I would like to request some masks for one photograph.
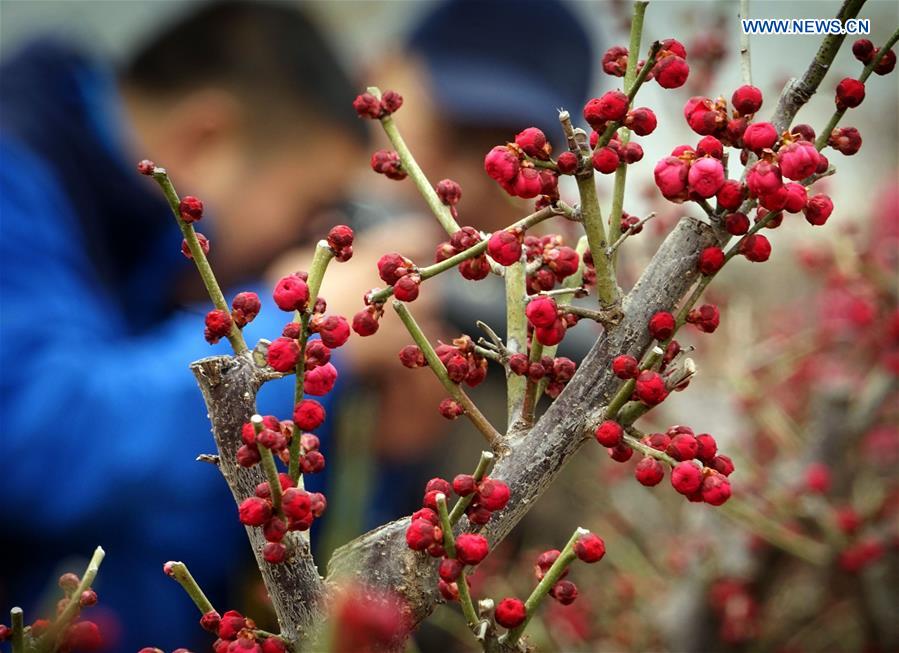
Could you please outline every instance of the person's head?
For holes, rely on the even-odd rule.
[[[467,223],[485,229],[497,229],[520,215],[521,207],[483,173],[483,156],[494,146],[512,140],[517,132],[529,126],[540,127],[557,148],[564,144],[557,116],[559,107],[578,115],[589,94],[595,62],[594,47],[579,18],[560,0],[445,0],[426,13],[410,32],[404,52],[390,58],[374,78],[378,83],[401,92],[406,98],[402,125],[424,167],[459,181],[463,189],[462,211]]]
[[[255,0],[228,0],[203,4],[146,42],[120,71],[120,82],[137,158],[149,158],[168,168],[181,193],[197,195],[209,206],[214,222],[217,266],[223,265],[233,274],[247,273],[302,237],[303,221],[320,205],[338,199],[348,168],[360,159],[360,146],[367,140],[366,126],[355,117],[351,104],[357,90],[340,65],[331,44],[305,13],[289,5]]]

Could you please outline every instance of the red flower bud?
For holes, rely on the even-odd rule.
[[[526,314],[528,321],[536,327],[550,327],[556,322],[558,310],[555,301],[550,297],[538,297],[528,302],[526,309]]]
[[[654,113],[651,109],[644,107],[640,107],[631,110],[627,114],[624,121],[625,126],[629,127],[637,136],[645,136],[650,134],[657,128],[657,119]]]
[[[740,235],[744,235],[748,232],[750,225],[749,217],[742,213],[731,213],[726,216],[724,222],[725,228],[730,234],[738,236]]]
[[[852,44],[852,52],[856,59],[857,59],[864,64],[868,64],[872,60],[875,55],[875,48],[872,42],[867,39],[860,39]]]
[[[637,481],[643,485],[649,487],[657,485],[664,477],[664,467],[658,460],[650,456],[645,456],[638,463],[635,468],[635,476]]]
[[[401,161],[397,152],[385,150],[380,150],[373,153],[370,161],[370,165],[373,171],[386,176],[390,179],[398,181],[404,179],[407,175],[406,171],[403,169]]]
[[[858,152],[862,144],[862,139],[858,130],[853,127],[841,127],[833,130],[828,140],[829,145],[843,154],[849,156],[853,155]]]
[[[717,452],[717,444],[713,436],[706,433],[695,435],[698,446],[698,450],[695,457],[707,464],[711,464],[715,457]]]
[[[666,199],[680,202],[686,199],[686,192],[688,180],[689,166],[686,162],[676,157],[671,156],[660,160],[655,167],[654,172],[655,183]]]
[[[561,319],[557,319],[554,323],[547,327],[539,327],[535,328],[534,335],[538,342],[546,346],[554,346],[559,344],[564,338],[567,329],[565,321]]]
[[[436,186],[436,193],[443,204],[450,206],[455,206],[461,199],[462,190],[460,185],[456,182],[450,179],[442,179]]]
[[[594,563],[600,561],[605,554],[605,545],[603,540],[598,536],[592,533],[588,533],[580,537],[576,542],[574,546],[574,551],[577,557],[582,561],[588,563]]]
[[[835,99],[836,107],[841,110],[849,108],[854,108],[860,105],[865,97],[865,84],[853,78],[845,78],[839,82],[836,88],[836,94]]]
[[[467,533],[459,536],[456,540],[456,556],[459,561],[466,565],[477,565],[486,557],[489,552],[489,546],[485,537],[478,534],[468,534]]]
[[[529,127],[519,133],[515,138],[515,142],[527,156],[539,158],[544,158],[547,154],[545,150],[547,143],[545,135],[541,130],[535,127]]]
[[[717,159],[710,157],[703,157],[693,162],[689,169],[688,176],[688,182],[690,190],[703,198],[709,198],[715,195],[725,182],[725,173],[722,163]]]
[[[719,207],[731,211],[738,209],[745,198],[746,190],[744,186],[737,180],[726,180],[716,195],[717,202]]]
[[[332,390],[338,377],[338,373],[335,367],[330,363],[323,365],[307,371],[304,376],[304,392],[309,395],[318,396],[323,396]]]
[[[232,319],[230,313],[221,309],[215,309],[207,313],[205,320],[205,339],[211,344],[217,343],[222,337],[226,337],[230,332],[232,324]]]
[[[700,490],[703,501],[714,506],[719,506],[726,502],[731,496],[731,488],[730,483],[726,477],[717,473],[713,473],[708,475],[703,479]]]
[[[179,213],[182,221],[189,224],[200,220],[203,215],[203,202],[197,198],[192,196],[186,196],[179,202]]]
[[[271,517],[272,509],[271,504],[267,501],[258,497],[249,497],[242,502],[239,506],[239,518],[242,524],[253,526],[261,526]]]
[[[452,583],[458,580],[465,566],[459,560],[451,558],[444,558],[439,565],[438,569],[438,573],[441,579],[448,583]]]
[[[819,164],[820,156],[813,143],[801,140],[789,144],[781,148],[777,154],[778,163],[783,176],[792,180],[801,180],[815,173]]]
[[[602,58],[602,65],[603,71],[607,74],[620,77],[625,76],[628,57],[628,49],[622,46],[613,46],[606,51]]]
[[[412,262],[398,253],[389,253],[384,255],[378,260],[377,265],[380,278],[386,283],[392,285],[396,284],[401,277],[409,273],[414,266]]]
[[[284,513],[289,519],[300,521],[304,520],[311,514],[311,499],[309,493],[302,489],[294,487],[285,490],[282,495],[282,509]]]
[[[756,197],[769,195],[780,189],[782,185],[782,178],[780,169],[778,165],[765,160],[761,160],[754,165],[749,171],[747,175],[747,185],[751,194]]]
[[[720,315],[718,307],[712,304],[706,304],[691,310],[687,316],[686,321],[697,326],[702,332],[711,333],[715,331],[719,325],[720,319]]]
[[[618,422],[611,420],[606,420],[597,426],[594,432],[595,439],[604,447],[614,447],[621,443],[623,438],[623,429]]]
[[[454,492],[460,496],[467,496],[474,493],[477,489],[477,483],[473,475],[467,474],[460,474],[453,479],[452,488]]]
[[[663,88],[669,89],[678,88],[686,82],[689,74],[689,66],[684,58],[680,56],[674,55],[665,57],[658,62],[654,67],[652,72],[657,83]]]
[[[636,378],[639,373],[639,363],[635,357],[627,355],[619,355],[613,359],[612,364],[613,373],[618,377],[622,379],[627,379]]]
[[[676,326],[676,322],[674,316],[670,313],[666,311],[658,311],[649,319],[648,327],[650,334],[656,339],[660,341],[669,339],[674,333]]]
[[[765,237],[760,234],[753,234],[740,241],[739,251],[746,259],[755,263],[761,263],[768,260],[771,255],[771,243]]]
[[[232,640],[236,639],[240,631],[244,629],[247,625],[246,620],[241,613],[234,610],[229,610],[221,617],[218,632],[218,637],[224,640]]]
[[[719,454],[712,459],[712,468],[725,476],[729,476],[735,469],[732,461],[727,455]]]
[[[296,274],[283,277],[276,285],[273,294],[274,301],[279,308],[284,311],[304,311],[309,299],[309,290],[305,280]]]
[[[84,620],[73,623],[67,627],[62,636],[62,640],[59,650],[69,651],[74,650],[87,652],[100,650],[103,646],[103,640],[98,625],[91,621]],[[32,628],[32,635],[34,635],[34,628]]]
[[[279,337],[273,341],[269,346],[267,354],[267,361],[270,366],[278,372],[287,373],[294,371],[299,360],[300,354],[300,349],[297,341],[289,338]]]
[[[572,174],[577,170],[578,164],[578,157],[573,153],[569,151],[565,151],[559,155],[556,162],[560,173],[563,174]]]
[[[874,73],[882,76],[888,74],[894,70],[897,58],[895,52],[891,50],[887,51],[874,68]],[[879,47],[875,52],[875,57],[879,52]]]
[[[592,162],[594,169],[603,174],[610,174],[616,171],[620,162],[620,158],[617,152],[610,147],[606,146],[601,148],[592,154]]]
[[[520,600],[516,598],[504,598],[496,607],[494,612],[497,623],[507,629],[512,629],[522,624],[527,616],[525,604]]]
[[[491,178],[500,183],[510,183],[515,179],[519,172],[520,166],[518,156],[506,146],[496,146],[485,156],[485,170]]]
[[[253,292],[243,292],[236,295],[232,302],[232,314],[234,321],[240,329],[248,323],[252,321],[258,314],[261,308],[261,303],[257,294]]]
[[[818,226],[825,224],[833,210],[833,202],[826,194],[818,194],[808,199],[804,212],[805,217],[808,222],[813,225]]]
[[[359,117],[362,118],[379,119],[381,112],[381,102],[371,93],[366,92],[357,96],[353,102],[353,107]]]
[[[327,242],[330,248],[335,252],[339,251],[352,246],[354,239],[354,232],[349,226],[343,225],[337,225],[330,230],[327,236]]]
[[[692,433],[676,433],[670,439],[666,449],[666,453],[679,461],[691,460],[696,457],[699,450],[699,445],[695,437]]]
[[[481,506],[493,512],[503,509],[508,503],[510,496],[510,488],[503,482],[495,479],[485,478],[480,484],[478,488],[478,501]]]
[[[377,316],[378,312],[375,308],[370,306],[357,313],[353,319],[352,328],[354,332],[363,337],[370,336],[377,332],[379,325]]]
[[[637,399],[650,406],[654,406],[662,402],[668,395],[668,391],[662,377],[658,373],[648,370],[644,370],[637,378],[634,393]]]
[[[543,185],[543,181],[538,170],[532,167],[521,168],[518,175],[515,179],[512,189],[512,194],[523,199],[531,199],[542,193]]]
[[[395,113],[403,105],[403,97],[397,91],[389,90],[383,93],[380,104],[383,111],[387,114]]]
[[[261,653],[287,653],[287,646],[283,639],[273,636],[269,637],[262,641],[261,648]]]
[[[578,591],[577,587],[573,582],[566,580],[560,580],[550,590],[549,595],[563,605],[568,605],[574,602],[578,595]]]
[[[325,418],[325,411],[322,405],[316,400],[305,399],[296,404],[293,414],[293,420],[297,427],[303,431],[311,431],[315,429],[323,423]]]
[[[713,246],[704,249],[701,253],[699,258],[698,265],[699,269],[703,275],[712,275],[719,271],[725,263],[725,256],[724,251],[719,247]]]
[[[609,91],[599,98],[594,98],[588,101],[584,108],[583,114],[586,121],[595,129],[600,132],[599,126],[607,121],[619,121],[623,119],[627,112],[629,103],[627,95],[618,90]]]
[[[709,156],[719,160],[723,157],[724,147],[720,140],[710,135],[702,138],[697,145],[696,150],[697,156]]]
[[[808,198],[806,188],[800,184],[792,182],[784,185],[784,189],[786,196],[783,209],[790,213],[798,213],[803,210],[806,206]]]
[[[441,401],[439,405],[439,411],[444,418],[452,420],[455,419],[464,414],[464,408],[459,403],[452,399],[446,398]]]
[[[675,490],[681,494],[686,495],[692,494],[699,490],[702,483],[702,471],[696,464],[690,461],[684,461],[679,463],[672,469],[671,476],[671,483]]]
[[[735,90],[732,96],[731,103],[735,110],[742,115],[750,115],[756,113],[761,107],[763,102],[762,91],[756,87],[749,85],[744,85]]]
[[[415,345],[406,345],[399,353],[399,358],[402,364],[409,369],[413,369],[423,367],[427,365],[427,363],[423,353],[419,347]]]
[[[743,133],[743,145],[754,152],[759,152],[764,149],[771,149],[778,139],[778,134],[774,125],[768,122],[751,123]]]
[[[515,374],[520,376],[526,374],[529,368],[529,361],[527,355],[522,353],[518,353],[510,356],[509,361],[508,361],[510,370]]]
[[[155,172],[156,166],[154,162],[147,159],[145,159],[140,161],[137,165],[137,169],[139,173],[146,176],[150,176]]]
[[[521,256],[523,236],[521,230],[502,230],[494,233],[490,238],[488,242],[487,252],[491,258],[501,265],[508,266],[518,262]]]
[[[405,302],[413,302],[419,295],[421,280],[420,274],[407,274],[400,278],[394,285],[394,295],[397,300]]]

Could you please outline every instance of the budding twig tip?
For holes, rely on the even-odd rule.
[[[578,527],[575,532],[576,535],[583,536],[589,534],[590,532],[589,530],[582,527]]]
[[[493,453],[488,451],[483,451],[481,455],[483,456],[481,457],[487,460],[491,460],[495,457]]]
[[[659,346],[655,346],[652,351],[656,354],[660,355],[664,355],[664,350],[660,347]]]
[[[260,424],[264,421],[263,420],[262,416],[258,414],[254,414],[250,419],[250,422],[255,425]]]

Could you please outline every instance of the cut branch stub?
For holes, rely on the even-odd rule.
[[[203,395],[220,457],[219,468],[227,483],[237,504],[254,494],[255,486],[267,479],[259,466],[247,469],[238,465],[236,459],[237,450],[242,445],[241,428],[256,411],[256,394],[267,377],[264,370],[255,365],[250,353],[234,357],[222,356],[205,358],[190,364]],[[260,528],[246,527],[250,542],[281,629],[281,636],[293,644],[299,642],[303,634],[312,631],[324,605],[324,585],[305,539],[297,532],[288,533],[284,541],[292,550],[292,555],[282,564],[270,564],[263,559],[261,552],[266,541]]]

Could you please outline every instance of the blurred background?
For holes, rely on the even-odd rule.
[[[366,290],[380,284],[374,261],[393,250],[427,264],[442,237],[411,186],[372,174],[367,158],[388,141],[353,113],[348,102],[367,84],[398,91],[406,98],[396,121],[429,178],[461,182],[460,223],[493,232],[531,211],[526,201],[511,200],[482,173],[483,155],[525,127],[537,124],[559,148],[555,108],[566,107],[578,118],[585,100],[620,83],[602,73],[599,61],[607,47],[627,44],[630,2],[281,2],[271,15],[231,3],[3,0],[0,4],[0,185],[2,437],[10,471],[0,483],[8,520],[0,538],[0,608],[22,603],[32,617],[53,611],[55,579],[100,543],[109,553],[96,586],[108,651],[208,646],[189,600],[159,569],[168,558],[185,560],[219,609],[238,608],[265,622],[265,599],[227,489],[214,468],[193,461],[211,449],[204,408],[186,364],[212,351],[202,339],[203,297],[176,245],[180,238],[154,189],[133,173],[133,162],[148,156],[168,168],[179,191],[205,199],[208,216],[197,226],[211,237],[211,258],[230,297],[238,290],[257,289],[265,304],[247,339],[275,338],[286,321],[268,299],[275,279],[308,265],[312,246],[334,222],[350,223],[358,232],[354,259],[330,270],[323,291],[331,312],[352,316]],[[548,651],[894,651],[899,647],[899,521],[896,314],[899,213],[896,77],[874,76],[868,82],[865,102],[842,121],[860,129],[865,145],[852,159],[827,152],[838,173],[815,186],[831,194],[837,209],[825,228],[791,216],[770,236],[775,251],[765,267],[737,261],[719,276],[707,296],[722,306],[722,325],[714,337],[695,332],[684,337],[700,370],[695,380],[641,423],[646,433],[680,423],[713,435],[735,463],[734,498],[722,510],[688,504],[666,486],[644,488],[600,447],[586,446],[525,520],[473,578],[475,595],[524,597],[533,585],[531,568],[539,551],[561,547],[577,524],[604,536],[609,554],[601,564],[571,572],[581,597],[571,606],[546,605],[531,637]],[[336,354],[341,380],[328,400],[329,421],[322,435],[328,467],[310,483],[327,494],[329,510],[312,532],[322,568],[332,550],[369,528],[417,510],[426,480],[473,470],[482,442],[465,421],[446,422],[435,409],[444,392],[427,371],[403,369],[395,354],[409,339],[389,314],[375,338],[354,338]],[[646,154],[630,173],[624,211],[659,216],[622,247],[620,281],[629,288],[673,223],[699,209],[664,202],[652,182],[652,166],[678,144],[697,142],[681,115],[690,95],[729,96],[740,82],[738,2],[651,2],[643,42],[672,37],[685,43],[692,75],[680,90],[644,85],[636,104],[654,109],[660,128],[640,142]],[[432,340],[477,335],[476,318],[501,326],[502,284],[464,282],[455,272],[428,283],[412,309]],[[816,36],[753,36],[753,81],[765,94],[760,117],[767,119],[787,78],[803,73],[821,41]],[[442,605],[415,638],[420,651],[474,650],[459,611]],[[833,111],[833,88],[862,69],[849,51],[850,37],[819,92],[796,118],[820,130]],[[840,2],[750,2],[752,18],[822,18],[836,15]],[[898,3],[869,0],[862,11],[877,46],[899,26]],[[496,425],[505,419],[504,379],[496,369],[471,395]],[[276,383],[264,389],[259,411],[287,416],[291,387]],[[566,340],[561,353],[579,361],[597,334],[583,323]],[[601,177],[598,188],[605,207],[611,196],[611,178]],[[562,185],[562,198],[575,203],[574,189]]]

